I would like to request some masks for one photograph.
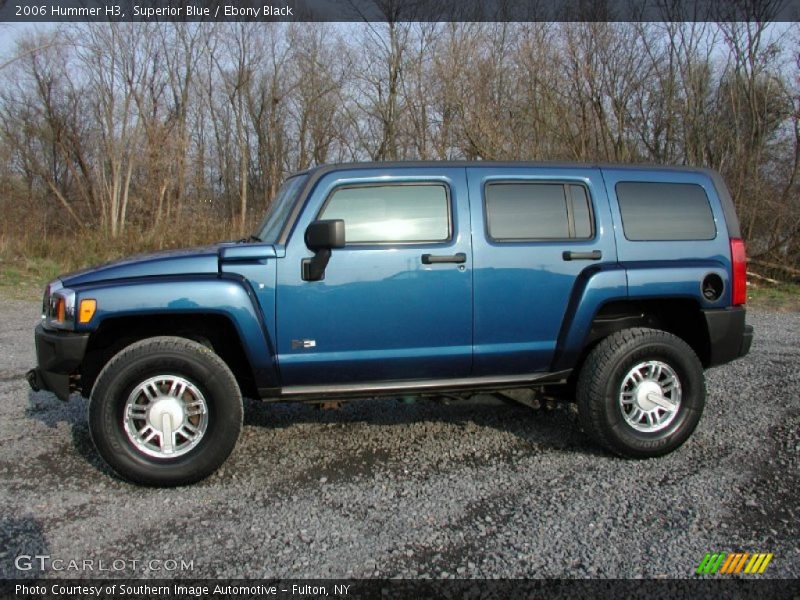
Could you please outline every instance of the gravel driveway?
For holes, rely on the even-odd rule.
[[[47,575],[163,577],[183,559],[186,577],[555,577],[690,577],[706,552],[771,552],[776,554],[763,577],[800,578],[800,314],[752,313],[749,318],[757,332],[749,357],[708,373],[709,402],[698,430],[684,447],[665,458],[640,462],[617,459],[595,448],[580,431],[573,405],[534,410],[485,396],[466,401],[355,401],[338,410],[321,410],[308,405],[246,403],[245,429],[235,452],[220,472],[193,487],[165,490],[138,488],[114,478],[95,456],[85,421],[86,402],[76,396],[66,405],[47,392],[32,393],[22,375],[34,364],[32,331],[38,317],[39,303],[5,300],[0,309],[0,577],[42,576],[38,570],[16,571],[15,556],[47,554],[63,568]],[[72,571],[69,560],[92,561],[93,571]]]

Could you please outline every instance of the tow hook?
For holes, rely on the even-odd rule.
[[[38,369],[35,368],[28,371],[25,376],[31,388],[36,392],[41,391],[42,387],[38,373]]]

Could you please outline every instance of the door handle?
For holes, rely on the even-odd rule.
[[[453,255],[440,255],[424,254],[420,257],[423,264],[454,263],[461,264],[466,262],[466,253],[458,253]]]
[[[586,252],[564,251],[562,255],[563,260],[567,261],[578,260],[600,260],[602,257],[602,253],[599,249]]]

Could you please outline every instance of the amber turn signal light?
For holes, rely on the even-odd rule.
[[[56,301],[56,310],[55,308],[56,318],[57,322],[62,323],[65,321],[66,311],[66,299],[59,297]]]
[[[96,309],[96,300],[92,299],[84,299],[80,301],[79,314],[78,322],[82,324],[87,323],[91,320],[95,313]]]

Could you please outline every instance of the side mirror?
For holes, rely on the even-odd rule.
[[[313,258],[301,260],[301,271],[302,279],[306,281],[318,281],[324,279],[325,270],[330,259],[332,249],[345,247],[345,225],[342,219],[334,220],[320,220],[312,222],[305,231],[305,242],[307,247],[315,253]]]
[[[325,249],[341,248],[345,246],[345,225],[343,220],[339,219],[333,220],[320,220],[312,222],[305,231],[305,242],[307,247],[311,250],[316,252]]]

